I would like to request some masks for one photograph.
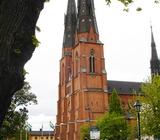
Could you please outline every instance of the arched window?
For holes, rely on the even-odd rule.
[[[62,82],[61,80],[62,86],[64,83],[64,75],[65,71],[64,68],[64,64],[62,64],[61,77]]]
[[[89,63],[89,72],[91,73],[95,73],[95,54],[93,49],[92,48],[90,52]]]
[[[69,65],[68,70],[68,81],[70,81],[72,76],[71,71],[71,67]]]
[[[76,52],[75,59],[75,76],[78,76],[78,52]]]

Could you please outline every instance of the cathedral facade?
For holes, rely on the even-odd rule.
[[[78,0],[76,9],[75,0],[68,0],[67,12],[65,16],[65,24],[63,44],[62,53],[62,57],[60,61],[59,86],[59,95],[57,103],[57,113],[56,132],[55,136],[56,140],[80,140],[80,128],[83,124],[88,123],[94,124],[97,117],[101,116],[108,111],[108,101],[110,94],[114,88],[118,91],[123,105],[127,105],[128,101],[133,97],[132,91],[133,89],[138,91],[141,83],[135,82],[116,81],[112,81],[108,80],[105,67],[105,59],[103,49],[103,43],[100,41],[99,36],[98,28],[96,20],[94,4],[94,0]],[[160,62],[157,55],[155,43],[154,44],[153,32],[152,35],[152,42],[151,44],[152,48],[151,71],[153,74],[158,73],[160,74]]]

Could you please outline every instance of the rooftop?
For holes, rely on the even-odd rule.
[[[39,136],[54,136],[54,131],[30,131],[29,133],[30,135]]]
[[[116,89],[116,91],[120,94],[130,94],[128,93],[133,94],[133,90],[134,91],[140,92],[142,90],[140,90],[142,82],[136,82],[124,81],[120,81],[108,80],[108,92],[110,93],[114,90],[112,89]]]

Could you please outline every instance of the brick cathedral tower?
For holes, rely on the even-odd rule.
[[[105,67],[105,62],[103,48],[103,44],[99,40],[99,35],[96,21],[94,5],[94,0],[78,0],[78,14],[76,8],[75,0],[68,0],[67,12],[65,16],[65,27],[63,44],[62,53],[62,57],[60,61],[59,87],[59,98],[57,104],[57,110],[56,136],[56,140],[80,140],[80,128],[83,124],[88,123],[93,124],[96,118],[100,116],[105,113],[108,107],[107,81]]]

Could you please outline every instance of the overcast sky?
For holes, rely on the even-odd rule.
[[[144,81],[150,74],[150,64],[151,50],[150,43],[151,45],[150,23],[152,23],[155,41],[157,46],[157,50],[160,56],[160,20],[159,16],[160,12],[160,5],[153,5],[151,1],[155,0],[137,0],[137,3],[131,6],[129,13],[123,12],[123,6],[119,3],[114,3],[109,7],[106,5],[105,0],[94,0],[98,27],[100,36],[100,40],[104,43],[104,52],[107,75],[107,79],[111,80],[132,81]],[[43,130],[50,130],[49,125],[49,121],[55,123],[57,111],[57,104],[59,76],[59,61],[61,58],[61,54],[63,38],[64,26],[64,13],[66,13],[67,4],[67,0],[51,0],[49,3],[45,4],[44,10],[42,12],[38,21],[37,26],[41,27],[41,32],[37,34],[37,38],[41,43],[39,47],[35,51],[30,61],[26,64],[25,68],[28,73],[26,79],[30,84],[32,88],[32,92],[36,94],[38,101],[38,105],[34,105],[29,107],[29,122],[32,126],[32,130],[39,130],[43,126]],[[140,6],[144,9],[140,12],[136,12],[136,7]]]

